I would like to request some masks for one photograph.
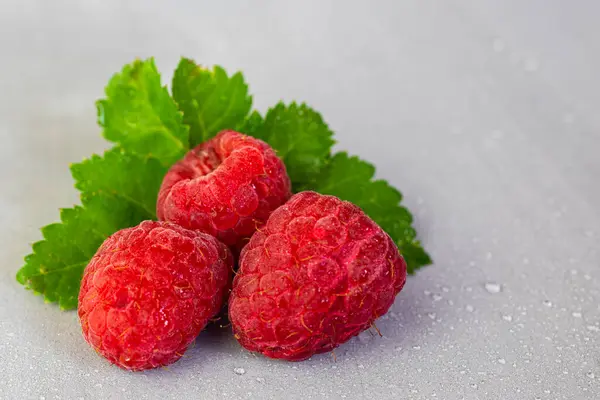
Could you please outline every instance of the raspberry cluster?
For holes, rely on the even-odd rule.
[[[146,221],[135,227],[122,230],[107,238],[84,271],[79,298],[78,312],[85,339],[97,352],[116,365],[129,370],[142,370],[167,365],[179,359],[199,333],[227,302],[234,335],[243,347],[269,357],[297,361],[333,349],[372,325],[377,318],[387,312],[406,280],[406,264],[392,239],[357,206],[334,197],[311,192],[301,192],[291,197],[290,182],[283,162],[268,145],[261,141],[233,131],[225,131],[192,150],[169,170],[164,179],[157,199],[157,212],[160,222]],[[232,283],[231,275],[237,254],[240,266]]]

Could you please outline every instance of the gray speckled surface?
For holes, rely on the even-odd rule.
[[[600,82],[599,1],[507,0],[454,1],[408,0],[369,2],[232,2],[76,1],[7,1],[0,5],[0,399],[146,398],[437,399],[599,399],[600,395]],[[421,237],[437,262],[410,279],[390,312],[378,322],[383,338],[364,333],[336,351],[337,362],[328,354],[300,363],[275,362],[246,353],[228,334],[204,333],[182,361],[165,370],[133,374],[111,367],[83,342],[75,312],[63,313],[22,289],[13,278],[32,242],[40,238],[38,227],[57,220],[57,208],[77,202],[67,166],[107,146],[100,138],[93,105],[110,75],[135,57],[156,56],[160,69],[171,72],[181,54],[244,71],[260,111],[279,99],[304,100],[320,110],[337,134],[340,147],[376,162],[379,175],[401,188],[416,217]]]

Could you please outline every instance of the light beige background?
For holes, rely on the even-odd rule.
[[[600,45],[598,0],[522,0],[269,1],[7,1],[0,2],[0,399],[136,398],[382,399],[600,399]],[[328,353],[298,364],[271,361],[245,353],[229,335],[203,334],[185,359],[166,370],[133,374],[108,365],[83,342],[75,312],[63,313],[22,289],[13,278],[32,242],[40,238],[38,228],[57,219],[57,209],[77,202],[67,165],[106,148],[95,124],[94,104],[111,74],[136,57],[155,56],[167,80],[181,54],[207,64],[220,63],[230,71],[243,70],[254,94],[256,107],[262,111],[280,99],[305,101],[321,111],[337,135],[338,147],[376,162],[379,175],[401,188],[417,219],[418,232],[437,263],[410,278],[390,313],[377,322],[384,338],[363,334],[336,351],[337,363]]]

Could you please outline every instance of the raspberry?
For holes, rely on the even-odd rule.
[[[288,203],[273,212],[263,229],[254,234],[241,254],[239,271],[235,278],[229,304],[229,315],[235,336],[246,349],[259,352],[269,357],[297,361],[306,359],[315,354],[329,351],[371,326],[377,318],[387,312],[406,281],[406,264],[391,238],[356,206],[332,196],[321,195],[313,192],[303,192],[293,196]]]
[[[201,144],[186,154],[183,159],[171,167],[164,179],[158,196],[157,211],[159,219],[176,223],[186,228],[199,230],[211,234],[230,247],[237,254],[257,228],[263,225],[273,210],[283,204],[290,196],[290,181],[283,162],[267,144],[257,139],[232,131],[223,131],[211,140]]]
[[[219,311],[228,290],[233,259],[227,247],[209,235],[185,229],[170,223],[146,221],[135,227],[121,230],[106,239],[84,271],[79,298],[78,312],[85,340],[100,354],[112,363],[129,370],[143,370],[171,364],[180,358],[188,346],[212,317]]]

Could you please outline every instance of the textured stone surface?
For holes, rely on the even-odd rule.
[[[597,21],[600,3],[593,0],[494,0],[442,2],[407,0],[372,2],[234,2],[76,1],[8,0],[0,12],[0,244],[0,398],[207,398],[400,399],[529,399],[596,399],[600,397],[600,188],[600,113],[600,39]],[[327,352],[302,363],[278,362],[250,355],[227,333],[203,332],[204,342],[167,370],[133,373],[122,371],[91,352],[82,337],[75,312],[63,313],[22,289],[13,278],[32,242],[41,238],[37,228],[58,219],[58,208],[77,202],[67,165],[106,147],[96,126],[94,105],[110,75],[135,57],[155,56],[160,70],[172,72],[181,54],[244,71],[260,111],[280,100],[305,100],[321,111],[337,135],[338,147],[375,162],[381,175],[403,190],[406,204],[415,211],[417,229],[436,262],[409,279],[386,318],[377,324],[384,338],[364,333],[336,350],[337,362]]]

